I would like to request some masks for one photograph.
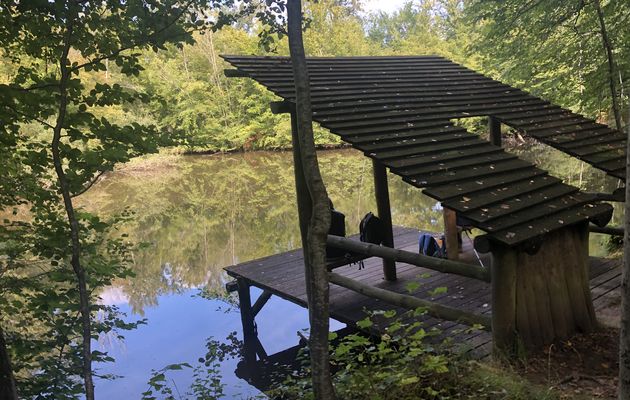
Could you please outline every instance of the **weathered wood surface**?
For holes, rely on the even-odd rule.
[[[504,123],[618,177],[624,177],[625,136],[602,125],[477,73],[443,58],[431,57],[394,57],[312,58],[308,59],[314,120],[404,179],[407,183],[424,189],[424,193],[444,203],[446,207],[458,212],[469,218],[474,226],[489,233],[486,240],[513,246],[529,243],[545,233],[562,228],[569,222],[576,223],[587,220],[599,223],[611,215],[610,205],[600,203],[598,197],[574,196],[578,190],[550,176],[533,165],[503,151],[500,146],[500,125]],[[227,61],[289,102],[295,101],[290,59],[281,57],[225,56]],[[452,119],[489,115],[490,143],[453,124]],[[501,213],[488,213],[483,210],[500,207]],[[511,213],[524,209],[528,211],[513,217]]]
[[[359,270],[357,265],[350,265],[335,269],[335,273],[356,279],[363,283],[447,305],[478,314],[491,315],[491,289],[490,284],[474,279],[436,272],[402,263],[397,263],[398,280],[394,282],[388,282],[383,279],[381,259],[370,258],[365,261],[365,269]],[[306,295],[302,259],[302,253],[300,249],[247,262],[225,268],[230,276],[244,278],[252,285],[269,291],[276,295],[301,306],[306,306]],[[342,322],[352,325],[366,317],[365,310],[382,310],[395,309],[401,314],[403,310],[332,284],[330,292],[330,311],[332,317]],[[593,302],[596,311],[607,306],[619,288],[621,272],[619,260],[598,259],[590,257],[589,281]],[[427,330],[435,326],[443,332],[441,337],[454,337],[463,348],[473,351],[475,355],[481,357],[490,354],[492,347],[491,334],[484,331],[467,332],[465,326],[424,316],[422,319]],[[394,227],[396,248],[418,252],[418,230],[409,228]],[[478,262],[472,251],[472,247],[468,238],[464,237],[460,261],[473,264]],[[406,286],[411,282],[417,282],[421,286],[409,292]],[[447,287],[447,292],[430,294],[438,287]],[[377,323],[374,327],[375,332],[383,332],[384,324]],[[483,265],[490,265],[490,256],[482,255]]]

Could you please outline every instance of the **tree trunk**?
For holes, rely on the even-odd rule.
[[[551,343],[555,340],[566,338],[576,332],[588,333],[596,329],[596,319],[589,288],[588,225],[582,224],[569,227],[547,234],[538,252],[532,256],[515,248],[505,249],[493,249],[492,277],[493,295],[493,327],[494,349],[498,355],[515,355],[522,344],[527,349],[539,347]]]
[[[593,2],[598,16],[600,28],[600,32],[604,49],[606,51],[608,67],[608,75],[612,102],[612,106],[616,124],[616,128],[620,130],[622,129],[622,123],[621,112],[618,101],[615,80],[615,66],[612,47],[611,43],[609,39],[604,17],[603,11],[601,8],[600,0],[594,0]]]
[[[17,400],[18,398],[9,355],[6,345],[3,331],[0,327],[0,400]]]
[[[320,174],[315,148],[312,124],[312,112],[310,100],[310,83],[304,51],[302,35],[302,19],[301,0],[288,0],[287,5],[289,47],[294,77],[296,94],[296,117],[302,167],[306,184],[312,201],[312,213],[308,227],[306,252],[309,262],[305,264],[306,268],[305,274],[310,290],[308,294],[309,318],[311,327],[309,345],[310,349],[313,387],[316,399],[335,399],[335,394],[330,374],[328,339],[329,329],[329,289],[325,246],[330,223],[330,211],[327,192]]]
[[[630,123],[627,132],[627,144],[625,194],[626,198],[625,207],[623,248],[624,250],[621,289],[621,314],[620,333],[619,356],[619,382],[618,399],[623,400],[630,399],[630,200]]]
[[[94,400],[94,388],[92,376],[91,335],[91,316],[87,283],[86,273],[80,261],[80,252],[79,223],[75,212],[69,185],[63,166],[63,161],[60,152],[60,142],[65,119],[68,102],[67,86],[69,82],[71,72],[67,69],[70,64],[68,57],[73,29],[72,21],[69,21],[64,40],[64,47],[60,62],[61,77],[59,87],[59,110],[53,132],[53,136],[51,145],[54,167],[68,220],[70,226],[71,242],[71,265],[76,276],[79,295],[82,330],[82,347],[83,365],[82,369],[86,398],[88,400]]]

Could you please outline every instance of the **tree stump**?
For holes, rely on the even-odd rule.
[[[527,349],[538,347],[569,336],[575,332],[591,333],[596,327],[596,319],[590,292],[589,281],[588,225],[574,225],[545,235],[543,243],[537,252],[531,255],[518,248],[508,248],[498,247],[492,249],[492,260],[493,320],[492,324],[494,348],[495,354],[507,356],[517,354],[520,345]]]

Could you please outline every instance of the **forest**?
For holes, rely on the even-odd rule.
[[[147,244],[129,240],[128,226],[143,225],[147,231],[157,230],[152,215],[141,221],[144,210],[120,210],[112,215],[82,205],[81,198],[110,173],[137,157],[149,154],[206,154],[291,149],[292,139],[289,119],[272,113],[268,103],[279,99],[251,79],[228,79],[223,72],[228,66],[221,55],[290,55],[288,36],[276,26],[284,6],[282,1],[112,0],[95,3],[72,0],[9,1],[0,5],[0,399],[70,399],[99,397],[92,378],[109,380],[116,376],[98,375],[93,365],[115,361],[109,354],[92,349],[90,343],[103,334],[122,338],[125,332],[136,329],[145,321],[130,322],[118,307],[97,302],[101,290],[136,275],[134,255]],[[315,57],[340,56],[438,55],[620,130],[630,125],[630,4],[625,0],[414,0],[389,13],[368,10],[362,0],[321,0],[303,2],[305,55]],[[492,375],[494,380],[467,382],[464,395],[481,392],[488,398],[510,398],[495,396],[496,387],[508,384]],[[405,375],[389,387],[388,375],[379,382],[382,398],[403,394],[407,385],[425,384]],[[341,147],[340,138],[315,125],[314,140],[319,149]],[[444,374],[450,362],[423,351],[420,357],[428,363],[426,374]],[[357,370],[357,379],[341,377],[348,393],[357,390],[374,370]],[[433,392],[420,385],[420,391],[430,398],[457,398],[451,388]],[[208,206],[225,211],[235,192],[225,188],[227,199]],[[541,393],[520,387],[517,398],[536,398]],[[208,380],[197,398],[210,398],[214,383]],[[152,387],[169,399],[167,390],[154,378]],[[473,129],[484,131],[483,121],[468,121]],[[401,368],[415,361],[407,358],[392,362]],[[383,360],[385,350],[381,347],[369,356]],[[303,382],[289,388],[300,398]],[[186,189],[192,197],[204,198],[194,187]],[[219,167],[213,176],[230,183]],[[575,165],[567,163],[558,168],[575,169]]]

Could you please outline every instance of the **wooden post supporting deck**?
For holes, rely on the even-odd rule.
[[[488,119],[489,137],[491,144],[497,146],[502,147],[501,124],[499,120],[491,116]]]
[[[447,257],[449,260],[456,261],[459,259],[459,240],[458,238],[459,234],[457,225],[456,220],[456,212],[452,210],[447,208],[443,208],[444,232],[444,239],[446,242],[446,247]]]
[[[385,166],[378,161],[373,159],[373,169],[375,193],[377,207],[378,217],[382,221],[384,230],[384,238],[383,245],[394,249],[393,230],[389,195],[387,172]],[[383,271],[386,280],[393,281],[397,279],[396,268],[395,261],[391,260],[383,259]]]
[[[244,345],[243,352],[244,352],[243,357],[246,362],[255,362],[256,360],[258,341],[252,308],[249,283],[244,279],[237,279],[239,300],[239,305],[243,331],[243,341]]]

